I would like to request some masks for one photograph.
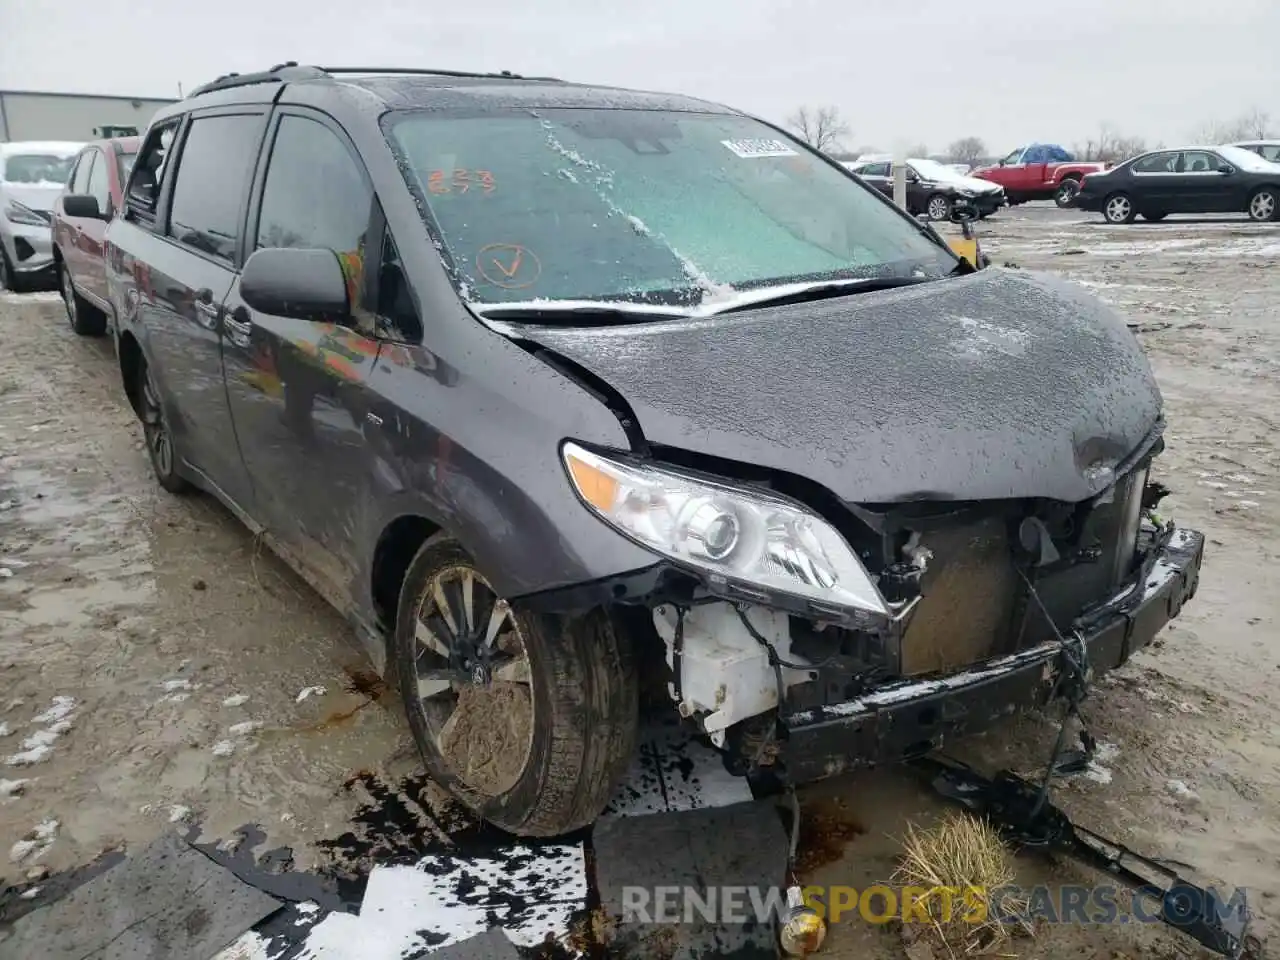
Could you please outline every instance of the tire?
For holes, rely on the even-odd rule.
[[[179,495],[188,493],[194,488],[178,471],[178,457],[172,431],[157,388],[149,372],[149,365],[144,360],[139,362],[137,393],[140,417],[143,424],[144,438],[157,482],[165,491]]]
[[[75,291],[73,281],[64,261],[60,261],[58,265],[59,288],[71,328],[78,336],[99,337],[105,335],[107,324],[106,314],[88,302]]]
[[[1080,189],[1080,178],[1067,176],[1060,184],[1054,194],[1054,202],[1060,208],[1067,208],[1073,206]]]
[[[592,823],[604,808],[633,759],[638,719],[638,686],[629,639],[601,609],[575,616],[554,616],[513,610],[497,597],[460,544],[442,533],[427,539],[413,560],[402,584],[392,645],[392,660],[411,729],[429,776],[477,815],[511,834],[542,837],[562,835]],[[442,616],[436,585],[449,608],[464,607],[462,582],[472,577],[469,620],[475,620],[467,650],[451,631],[454,618]],[[487,745],[479,740],[495,730],[494,720],[518,718],[527,706],[532,711],[525,724],[504,728],[515,735]],[[455,718],[472,707],[461,706],[463,698],[488,698],[489,715],[475,725]],[[479,639],[495,616],[501,623],[495,639],[484,645]],[[471,767],[479,757],[491,761],[474,774]]]
[[[1142,214],[1145,221],[1152,222],[1158,222],[1164,220],[1167,216],[1167,212],[1148,212]]]
[[[931,221],[942,221],[949,220],[953,206],[952,200],[942,194],[933,194],[928,199],[926,206],[926,213]]]
[[[0,244],[0,291],[22,292],[23,286],[16,273],[2,244]]]
[[[1249,199],[1247,209],[1250,219],[1256,222],[1268,222],[1280,219],[1280,190],[1274,187],[1264,186],[1253,193]]]
[[[1137,215],[1132,199],[1127,193],[1119,192],[1106,197],[1102,205],[1103,218],[1109,223],[1116,224],[1128,224],[1133,222]]]

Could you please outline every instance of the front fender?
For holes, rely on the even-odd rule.
[[[401,516],[418,516],[458,539],[499,593],[509,599],[608,578],[655,564],[657,557],[607,527],[581,504],[558,457],[559,444],[567,438],[608,446],[626,446],[626,437],[616,419],[594,398],[538,360],[486,330],[478,340],[502,356],[510,377],[523,383],[536,377],[545,392],[539,401],[512,395],[515,385],[494,376],[498,360],[469,369],[454,365],[420,347],[405,347],[401,362],[380,362],[368,385],[378,398],[380,425],[365,428],[372,461],[372,497],[378,508],[369,548],[370,560],[383,531]]]

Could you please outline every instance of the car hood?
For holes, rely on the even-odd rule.
[[[961,190],[966,190],[980,194],[997,193],[1004,189],[1001,185],[984,179],[956,174],[956,175],[943,178],[936,178],[933,182],[949,186]]]
[[[1115,466],[1136,450],[1160,422],[1162,398],[1140,345],[1120,317],[1081,287],[1047,276],[989,268],[967,276],[909,287],[706,318],[595,328],[512,325],[514,335],[555,351],[607,382],[628,401],[648,442],[805,476],[848,502],[877,503],[914,500],[972,500],[1037,497],[1076,502],[1106,490]]]
[[[984,193],[994,193],[999,192],[1004,189],[1001,185],[985,180],[970,176],[958,176],[954,182],[963,188]]]
[[[0,188],[0,192],[5,198],[14,200],[33,210],[48,212],[52,210],[55,202],[65,189],[64,185],[56,183],[23,183],[5,182]]]

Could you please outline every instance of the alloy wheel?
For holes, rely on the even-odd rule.
[[[172,438],[168,429],[160,402],[159,394],[149,369],[144,374],[142,389],[143,425],[147,444],[152,456],[158,473],[162,476],[172,475],[174,462]]]
[[[1276,195],[1271,192],[1264,190],[1255,195],[1250,201],[1249,214],[1254,221],[1269,221],[1275,217],[1277,209]]]
[[[1066,206],[1071,204],[1074,200],[1079,191],[1079,185],[1077,181],[1073,179],[1067,179],[1059,187],[1057,192],[1056,201],[1059,206]]]
[[[1109,221],[1117,223],[1125,221],[1128,218],[1131,211],[1131,202],[1125,197],[1115,197],[1107,202],[1106,209],[1106,216]]]
[[[475,569],[461,564],[441,569],[427,584],[415,606],[414,675],[418,706],[437,749],[454,773],[471,789],[491,797],[507,792],[519,781],[528,763],[533,744],[534,704],[528,647],[509,605]]]
[[[928,213],[931,220],[941,220],[946,218],[949,212],[949,205],[945,198],[939,197],[935,197],[929,202]]]

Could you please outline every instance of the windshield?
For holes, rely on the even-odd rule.
[[[656,111],[559,109],[463,116],[403,114],[389,122],[388,136],[399,155],[410,187],[422,201],[461,296],[475,304],[581,301],[699,306],[731,300],[740,292],[805,281],[916,275],[939,278],[954,269],[955,259],[911,222],[844,173],[760,123],[743,117]]]
[[[74,154],[67,156],[48,154],[14,154],[6,158],[4,165],[4,180],[13,183],[38,184],[65,184],[75,158]]]
[[[1278,165],[1247,149],[1233,146],[1224,146],[1217,149],[1221,156],[1230,163],[1241,169],[1254,172],[1273,172]]]
[[[929,159],[911,159],[909,163],[923,179],[938,182],[959,182],[967,179],[951,167]]]

